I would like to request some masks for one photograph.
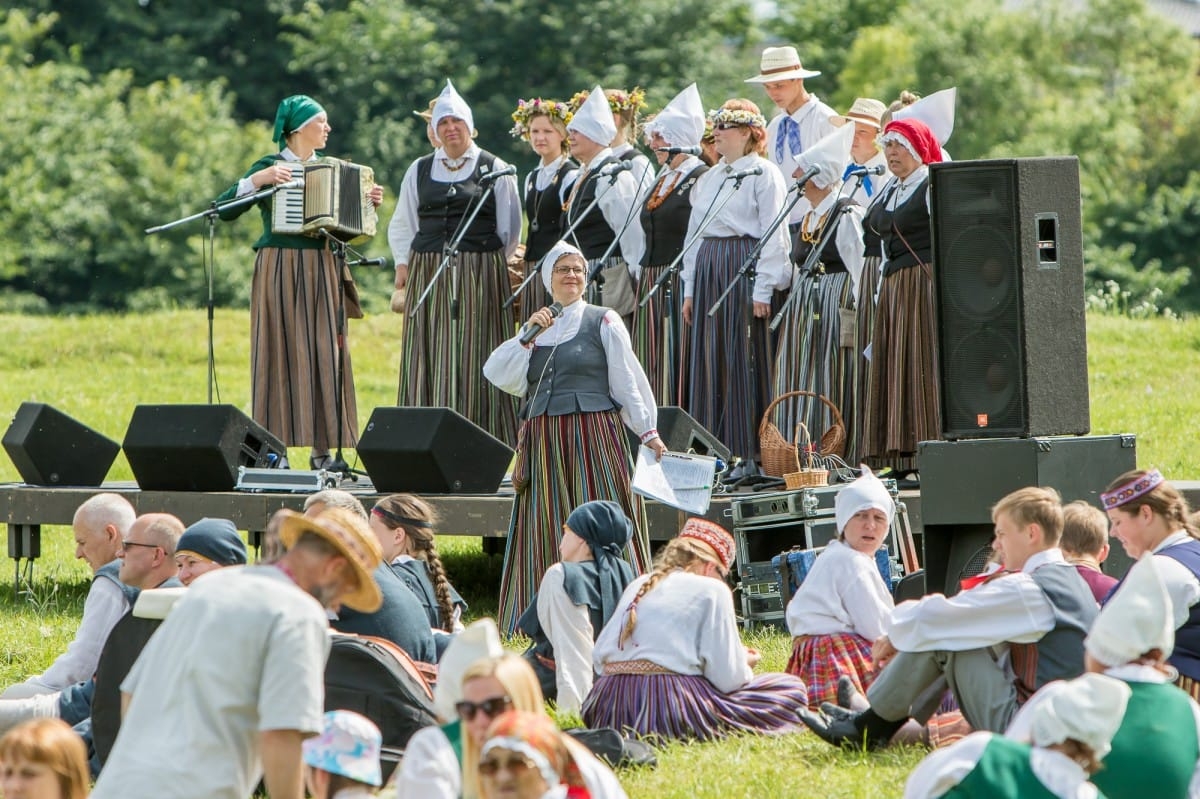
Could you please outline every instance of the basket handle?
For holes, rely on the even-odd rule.
[[[829,408],[834,417],[835,423],[845,427],[845,422],[838,407],[824,395],[804,390],[792,390],[784,393],[775,398],[766,408],[759,426],[760,438],[765,431],[765,427],[768,423],[772,413],[777,405],[783,401],[792,397],[803,396],[816,398]]]
[[[810,432],[807,427],[803,422],[797,422],[795,434],[795,444],[797,471],[812,469],[814,465],[815,457],[815,452]],[[799,454],[802,450],[807,453],[805,464],[801,464]],[[803,431],[803,437],[805,444],[801,445],[801,431]]]

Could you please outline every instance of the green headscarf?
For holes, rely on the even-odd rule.
[[[298,130],[318,115],[325,112],[322,106],[307,95],[293,95],[282,100],[277,109],[274,126],[273,140],[282,148],[285,144],[286,136]]]

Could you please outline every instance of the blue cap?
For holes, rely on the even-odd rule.
[[[211,518],[203,518],[185,529],[176,546],[176,554],[190,553],[223,566],[229,566],[247,563],[247,549],[233,522],[227,519]]]

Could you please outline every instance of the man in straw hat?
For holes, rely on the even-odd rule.
[[[322,730],[325,663],[329,648],[326,610],[343,605],[368,612],[381,606],[381,594],[371,575],[381,560],[379,541],[345,512],[334,508],[315,520],[289,511],[280,511],[280,537],[288,552],[273,566],[234,567],[213,572],[189,588],[164,621],[121,686],[125,713],[121,731],[92,795],[98,798],[140,796],[216,799],[247,799],[262,776],[269,794],[277,799],[302,798],[301,741]]]
[[[887,179],[886,160],[876,140],[882,129],[882,117],[887,108],[880,100],[859,97],[855,99],[847,113],[833,118],[833,123],[840,127],[852,122],[854,129],[849,161],[843,172],[843,180],[849,179],[860,169],[880,169],[879,174],[874,175],[869,172],[863,176],[852,197],[855,202],[864,207],[870,204],[877,191]]]
[[[779,167],[786,181],[804,174],[797,159],[800,153],[833,132],[836,111],[805,90],[804,79],[821,75],[820,71],[805,69],[794,46],[767,47],[761,55],[759,75],[746,79],[745,83],[760,83],[767,95],[784,112],[771,119],[767,129],[767,157]],[[793,208],[789,218],[789,226],[797,226],[811,205],[802,198]]]

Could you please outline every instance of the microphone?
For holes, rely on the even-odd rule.
[[[755,167],[745,170],[728,174],[725,179],[739,181],[751,176],[761,175],[763,171],[761,166],[755,166]]]
[[[275,187],[276,191],[287,189],[302,188],[305,186],[305,182],[303,178],[294,179],[281,184],[276,184]]]
[[[681,154],[696,156],[700,155],[702,151],[700,147],[696,146],[687,146],[683,147],[675,147],[655,148],[655,152],[665,152],[672,157]]]
[[[631,161],[627,160],[623,160],[606,166],[601,169],[598,174],[600,176],[613,176],[623,171],[630,170],[633,165]]]
[[[883,175],[886,170],[885,165],[877,165],[873,167],[860,166],[852,168],[848,171],[847,176],[868,176],[872,175],[877,176]]]
[[[814,165],[809,167],[800,177],[796,179],[796,186],[802,186],[807,183],[810,179],[818,174],[820,170],[819,166]]]
[[[502,169],[493,171],[482,174],[480,178],[480,183],[492,181],[504,176],[515,175],[516,173],[516,168],[514,165],[510,165]]]
[[[519,344],[526,345],[533,341],[543,330],[541,325],[529,323],[519,337]],[[556,318],[560,317],[563,311],[563,305],[559,302],[555,302],[548,307],[552,318]]]
[[[355,266],[383,266],[387,265],[388,261],[387,257],[368,258],[362,258],[349,262],[348,265]]]

